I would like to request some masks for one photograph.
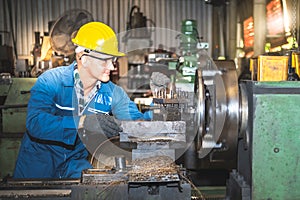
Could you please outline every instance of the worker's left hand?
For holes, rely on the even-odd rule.
[[[116,136],[118,136],[122,129],[120,126],[120,123],[112,116],[104,114],[94,114],[92,115],[87,115],[84,120],[83,126],[84,130],[91,132],[104,134],[109,138]]]

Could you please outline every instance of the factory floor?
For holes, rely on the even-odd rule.
[[[188,169],[187,174],[192,183],[192,187],[191,198],[193,200],[225,200],[226,198],[226,181],[229,177],[228,176],[228,170],[189,170]]]
[[[192,189],[191,196],[192,196],[191,199],[194,200],[225,200],[226,196],[226,187],[224,186],[207,186],[205,187],[197,187]]]

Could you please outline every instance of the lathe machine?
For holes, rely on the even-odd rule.
[[[112,156],[115,160],[112,166],[105,165],[84,171],[80,180],[18,180],[6,179],[0,186],[0,199],[16,198],[71,199],[210,199],[197,188],[196,182],[202,182],[195,177],[189,176],[190,173],[200,169],[224,169],[228,171],[225,194],[214,199],[273,199],[298,199],[300,195],[300,188],[299,144],[300,138],[298,132],[300,125],[299,121],[300,111],[297,105],[300,101],[300,83],[288,81],[265,82],[249,81],[238,81],[235,63],[228,61],[213,61],[207,54],[205,50],[199,50],[197,54],[197,62],[198,68],[195,73],[194,83],[175,83],[176,87],[171,96],[169,90],[158,92],[153,98],[153,103],[146,108],[153,112],[153,121],[146,122],[122,122],[123,131],[118,142],[118,148],[114,143],[116,150]],[[103,155],[95,148],[92,158],[98,160]]]

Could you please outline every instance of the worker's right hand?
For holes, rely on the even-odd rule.
[[[109,138],[116,136],[118,136],[122,129],[120,126],[120,123],[112,116],[104,114],[93,114],[91,115],[86,115],[83,125],[84,130],[91,132],[96,133],[104,134]]]

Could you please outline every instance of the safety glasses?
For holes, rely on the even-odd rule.
[[[106,63],[111,60],[114,65],[115,65],[118,59],[118,57],[113,57],[103,58],[95,56],[88,54],[84,54],[78,59],[82,60],[80,59],[84,56],[87,56],[92,58],[100,60]],[[85,53],[89,53],[92,51],[85,49],[84,51]],[[97,51],[96,53],[98,53]]]

